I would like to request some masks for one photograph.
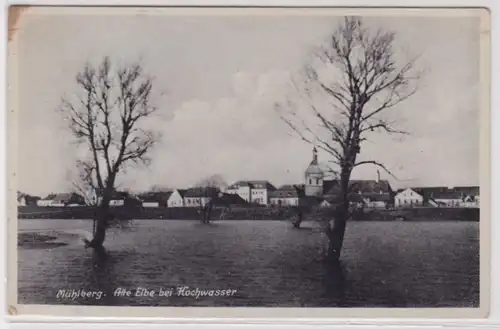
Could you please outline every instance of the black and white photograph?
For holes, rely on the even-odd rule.
[[[333,311],[319,314],[362,314],[372,309],[448,312],[447,316],[486,316],[488,309],[488,211],[488,144],[489,86],[485,72],[489,17],[486,9],[452,9],[218,8],[145,8],[39,7],[11,8],[9,14],[9,63],[12,85],[9,142],[10,162],[9,270],[10,314],[29,312],[30,307],[69,306],[84,313],[97,308],[104,317],[119,309],[123,316],[171,308],[173,313],[196,306],[201,315],[215,309],[267,309],[268,315],[287,307],[290,317],[310,314],[308,310]]]

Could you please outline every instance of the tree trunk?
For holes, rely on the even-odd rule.
[[[338,216],[335,220],[333,228],[329,237],[328,257],[333,261],[338,261],[340,258],[341,252],[343,245],[347,219],[342,216]]]
[[[336,212],[333,228],[330,228],[330,231],[328,235],[329,240],[328,253],[328,257],[333,261],[338,261],[340,257],[343,244],[346,227],[349,216],[349,187],[350,173],[348,170],[344,170],[341,176],[341,190],[340,192],[342,200]]]
[[[203,224],[207,224],[210,223],[213,204],[212,200],[210,200],[203,208],[203,215],[202,222]]]
[[[99,250],[103,249],[103,245],[105,238],[106,234],[106,230],[108,226],[108,222],[110,217],[109,208],[109,204],[111,199],[111,195],[112,187],[107,189],[104,193],[103,198],[97,209],[97,214],[95,221],[96,222],[95,229],[92,241],[90,242],[88,246]]]
[[[303,220],[303,215],[301,207],[297,208],[297,216],[295,220],[293,222],[293,227],[296,228],[300,228],[301,223]]]
[[[108,222],[110,214],[109,213],[109,206],[102,205],[99,209],[96,220],[96,224],[93,239],[90,243],[90,247],[97,249],[102,249],[106,234],[106,230],[108,226]]]
[[[210,223],[213,206],[213,203],[211,199],[209,202],[207,216],[206,222],[207,224]]]

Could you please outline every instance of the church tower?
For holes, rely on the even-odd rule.
[[[305,196],[322,196],[323,192],[323,182],[324,174],[318,163],[318,159],[317,150],[315,146],[313,149],[313,158],[305,173]]]

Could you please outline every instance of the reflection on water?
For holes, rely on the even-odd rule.
[[[323,261],[321,235],[311,227],[301,230],[292,229],[287,223],[267,221],[247,221],[215,222],[209,226],[187,221],[137,221],[133,230],[110,230],[106,240],[106,251],[99,253],[85,248],[79,241],[82,231],[91,227],[91,221],[19,220],[20,232],[34,232],[57,237],[49,241],[63,241],[67,244],[56,248],[19,248],[19,303],[102,305],[248,306],[371,307],[416,307],[477,306],[479,299],[479,252],[477,223],[457,222],[438,223],[384,222],[352,222],[348,227],[342,261],[334,264]],[[177,289],[186,286],[188,291],[218,291],[218,296],[180,296],[175,293]],[[62,292],[102,292],[100,296],[61,297]],[[154,296],[147,295],[135,296],[139,289],[156,292]],[[236,290],[231,296],[220,296],[221,291]]]

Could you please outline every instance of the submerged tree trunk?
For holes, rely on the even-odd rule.
[[[212,210],[213,206],[213,202],[211,199],[203,208],[203,215],[202,222],[203,224],[207,224],[210,223]]]
[[[297,207],[296,212],[296,216],[292,223],[294,228],[300,228],[300,226],[303,220],[303,213],[301,208],[299,207]]]
[[[340,258],[341,252],[343,245],[346,228],[349,217],[349,187],[350,173],[346,169],[341,176],[341,202],[336,211],[334,221],[333,227],[329,227],[328,237],[329,239],[328,253],[328,257],[333,261],[338,261]]]
[[[110,190],[105,192],[102,200],[97,209],[96,219],[94,219],[95,223],[95,228],[92,241],[88,242],[88,247],[91,247],[97,250],[98,248],[99,250],[103,249],[103,244],[105,240],[106,234],[106,230],[108,227],[110,216],[109,205],[111,198],[110,196],[112,187],[107,189]]]

